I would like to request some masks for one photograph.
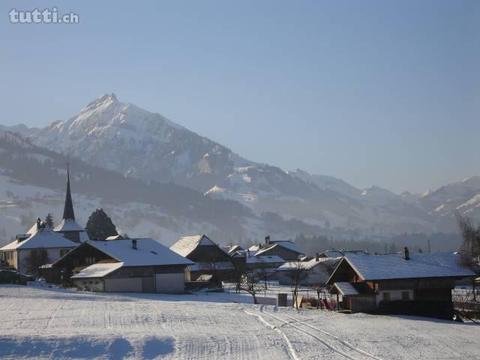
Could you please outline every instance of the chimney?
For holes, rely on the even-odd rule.
[[[41,223],[42,223],[40,218],[37,218],[36,222],[37,230],[40,230],[41,228]]]
[[[405,260],[410,260],[409,250],[408,247],[405,247],[404,250],[404,256]]]
[[[270,235],[269,235],[265,237],[265,244],[268,244],[266,245],[270,244]]]
[[[137,250],[137,241],[136,239],[132,239],[132,248],[135,250]]]
[[[319,260],[319,256],[320,258],[318,251],[315,255],[315,259],[317,263]]]

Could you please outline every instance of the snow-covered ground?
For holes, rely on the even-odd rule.
[[[205,359],[439,359],[480,359],[480,326],[421,318],[376,316],[362,314],[348,315],[314,310],[298,312],[292,309],[250,304],[250,297],[231,294],[179,295],[133,294],[95,294],[71,292],[62,290],[2,285],[0,291],[0,358],[95,358],[118,359],[126,358]]]

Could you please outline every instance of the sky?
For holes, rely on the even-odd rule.
[[[105,93],[115,93],[119,99],[158,113],[202,135],[219,142],[248,159],[279,166],[287,170],[299,168],[313,173],[336,176],[358,187],[377,185],[399,192],[406,191],[421,192],[480,173],[480,2],[429,0],[336,1],[228,0],[123,2],[117,1],[86,1],[66,2],[52,1],[0,1],[0,124],[11,125],[21,123],[37,127],[72,116],[89,102]],[[72,12],[79,16],[79,24],[19,24],[10,22],[10,10],[53,9],[62,14]]]

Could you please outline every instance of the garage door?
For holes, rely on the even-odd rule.
[[[155,275],[156,291],[160,293],[183,293],[185,284],[184,278],[185,276],[183,272],[181,273],[157,274]]]

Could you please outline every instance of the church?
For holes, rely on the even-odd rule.
[[[0,248],[0,260],[10,267],[15,269],[21,273],[35,275],[39,266],[57,261],[61,257],[81,243],[89,240],[87,232],[76,222],[75,218],[71,191],[69,167],[67,165],[67,181],[65,201],[63,216],[62,220],[58,226],[52,229],[38,218],[36,222],[26,233],[17,235],[14,241]]]

